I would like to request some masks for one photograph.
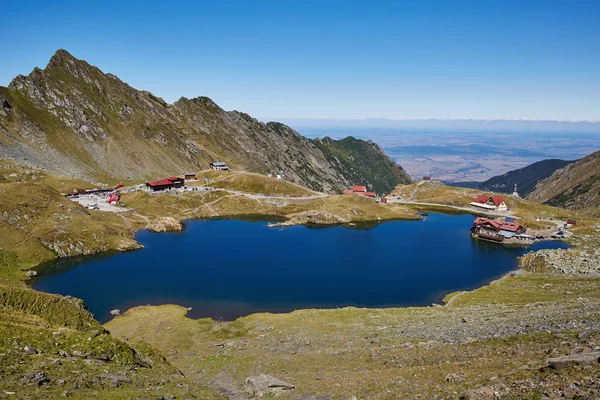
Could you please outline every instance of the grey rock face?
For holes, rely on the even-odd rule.
[[[49,170],[60,174],[94,180],[106,175],[116,179],[156,179],[190,170],[206,168],[211,161],[220,160],[227,162],[232,168],[260,173],[284,174],[285,179],[321,191],[338,192],[353,185],[369,185],[370,189],[380,193],[390,191],[397,183],[410,183],[411,179],[404,170],[387,157],[375,143],[352,139],[337,141],[331,139],[309,140],[283,124],[273,122],[263,123],[239,111],[225,111],[207,97],[182,98],[171,105],[149,92],[136,90],[112,75],[106,74],[84,61],[78,60],[63,50],[58,50],[44,70],[37,68],[28,76],[18,75],[7,88],[0,87],[0,138],[4,139],[0,155],[32,167]]]
[[[246,379],[246,390],[248,394],[255,396],[263,396],[270,393],[281,393],[285,391],[292,390],[296,387],[286,382],[280,380],[269,375],[262,374],[258,376],[251,376]]]
[[[576,366],[596,366],[600,365],[600,352],[592,352],[588,353],[583,353],[571,355],[562,356],[560,357],[547,359],[547,361],[552,368],[558,370],[569,368]]]

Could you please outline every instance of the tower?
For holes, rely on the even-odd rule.
[[[513,194],[511,194],[515,197],[520,197],[517,190],[517,184],[515,184]]]

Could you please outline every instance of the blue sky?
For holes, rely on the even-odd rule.
[[[188,1],[49,1],[41,2],[2,0],[3,38],[1,42],[0,85],[7,85],[16,74],[27,74],[36,66],[44,67],[53,53],[60,47],[119,77],[138,89],[146,89],[170,102],[182,97],[209,96],[226,109],[238,109],[257,117],[350,118],[378,117],[391,118],[492,118],[574,120],[600,120],[600,1],[530,1],[514,0],[354,2],[346,1],[246,1],[242,2]]]

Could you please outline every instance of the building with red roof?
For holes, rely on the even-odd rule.
[[[483,208],[488,210],[507,211],[508,208],[502,196],[494,196],[478,195],[474,202],[470,203],[470,205],[480,208]]]
[[[147,182],[146,185],[151,191],[158,191],[165,190],[173,188],[178,188],[184,186],[184,179],[179,177],[173,176],[174,177],[167,178],[157,181],[151,182]]]
[[[360,185],[356,186],[355,186],[351,189],[343,190],[343,194],[351,194],[368,197],[371,198],[377,198],[377,196],[376,192],[371,192],[367,191],[367,186]]]
[[[510,239],[514,237],[524,236],[525,229],[519,224],[515,222],[510,222],[482,217],[477,217],[474,222],[471,232],[472,235],[481,238],[497,242],[501,242],[505,239]]]

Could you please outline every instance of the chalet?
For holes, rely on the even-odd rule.
[[[422,179],[426,181],[427,181],[431,180],[431,176],[427,175],[424,175]]]
[[[354,186],[352,190],[353,193],[366,193],[367,191],[367,187],[365,186]]]
[[[471,229],[471,236],[490,241],[498,242],[502,242],[506,239],[526,239],[530,238],[529,235],[525,235],[525,229],[519,224],[515,222],[509,222],[481,217],[477,217]]]
[[[187,180],[196,180],[197,178],[194,172],[188,172],[184,174],[184,179]]]
[[[470,203],[470,205],[475,207],[482,208],[488,210],[505,211],[509,210],[502,196],[492,196],[478,195],[475,201]]]
[[[210,168],[214,170],[227,170],[229,169],[225,162],[213,162],[209,164]]]
[[[160,191],[169,189],[182,187],[184,184],[184,179],[179,177],[174,176],[172,177],[153,182],[147,182],[146,185],[151,191]]]

